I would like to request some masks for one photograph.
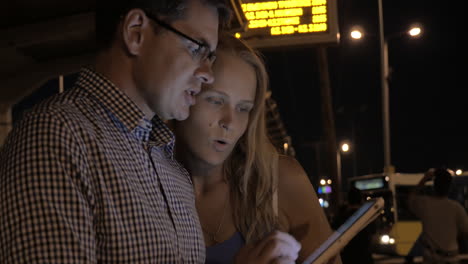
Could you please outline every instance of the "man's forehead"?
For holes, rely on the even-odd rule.
[[[184,11],[184,15],[181,20],[185,22],[189,28],[187,29],[191,30],[194,37],[203,42],[206,43],[210,50],[215,50],[217,45],[218,38],[219,20],[219,16],[216,8],[205,1],[197,0],[188,0]]]

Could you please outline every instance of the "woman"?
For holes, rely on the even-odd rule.
[[[305,172],[295,159],[284,156],[279,156],[266,135],[265,116],[265,99],[267,83],[267,76],[263,63],[258,55],[241,41],[229,36],[224,36],[220,41],[218,49],[218,57],[213,68],[215,79],[213,84],[203,86],[187,120],[175,123],[174,127],[177,140],[176,148],[177,158],[187,169],[192,176],[196,197],[196,204],[207,248],[207,263],[232,263],[235,254],[238,263],[245,263],[249,260],[256,259],[251,263],[267,263],[274,258],[286,262],[295,260],[298,251],[298,261],[302,261],[322,243],[331,234],[331,229]]]

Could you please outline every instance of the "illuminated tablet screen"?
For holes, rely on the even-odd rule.
[[[384,204],[383,198],[379,197],[379,198],[365,202],[352,216],[348,218],[346,222],[337,229],[326,241],[303,262],[303,264],[323,264],[328,262],[333,257],[339,254],[341,250],[355,235],[377,217]]]
[[[252,45],[256,47],[295,45],[318,43],[338,43],[338,28],[336,4],[336,0],[281,0],[277,1],[253,0],[240,0],[242,10],[248,22],[245,32],[239,32],[240,37],[248,41]]]

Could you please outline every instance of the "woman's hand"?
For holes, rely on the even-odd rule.
[[[255,244],[247,245],[242,248],[236,256],[234,264],[268,264],[272,263],[277,264],[294,264],[298,256],[299,251],[301,247],[300,243],[292,236],[287,233],[279,231],[275,231]]]

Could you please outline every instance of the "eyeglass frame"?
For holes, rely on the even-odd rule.
[[[215,51],[210,51],[210,48],[208,44],[204,42],[195,39],[185,34],[159,19],[155,16],[149,12],[145,12],[146,16],[155,22],[162,27],[174,33],[179,36],[188,40],[194,43],[199,46],[200,49],[204,48],[204,49],[208,51],[204,55],[200,57],[200,61],[198,62],[202,62],[206,60],[211,64],[216,60],[216,55]]]

